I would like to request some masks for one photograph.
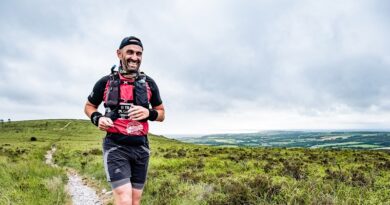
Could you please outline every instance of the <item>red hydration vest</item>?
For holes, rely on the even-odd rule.
[[[132,79],[127,79],[122,76],[117,72],[113,72],[110,77],[106,84],[104,95],[103,99],[106,110],[105,116],[110,118],[113,120],[114,126],[107,130],[108,133],[117,133],[125,135],[134,136],[146,136],[148,132],[149,128],[147,119],[139,121],[132,120],[128,119],[128,109],[133,105],[139,105],[149,109],[149,102],[152,94],[151,93],[150,87],[146,81],[146,75],[142,73],[138,76],[136,80]]]

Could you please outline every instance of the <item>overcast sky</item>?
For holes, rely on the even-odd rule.
[[[275,129],[390,129],[390,1],[376,0],[304,0],[290,1],[286,0],[238,1],[228,0],[164,1],[92,0],[94,1],[4,0],[0,2],[0,118],[15,120],[68,118],[87,119],[83,112],[84,104],[96,81],[108,73],[111,66],[118,63],[115,52],[123,36],[134,35],[142,39],[145,49],[141,69],[157,82],[166,111],[166,119],[163,123],[151,122],[151,132],[156,134],[179,133],[187,134],[198,133],[244,132]]]

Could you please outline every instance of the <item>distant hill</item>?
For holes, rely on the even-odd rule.
[[[274,147],[288,147],[321,148],[342,148],[365,149],[390,149],[390,132],[362,131],[323,131],[319,132],[311,131],[263,131],[265,132],[251,133],[225,134],[220,134],[208,135],[200,137],[189,137],[180,139],[181,141],[198,144],[218,146],[251,146]]]

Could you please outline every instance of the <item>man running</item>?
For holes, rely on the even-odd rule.
[[[158,88],[154,80],[139,70],[142,61],[143,47],[141,40],[135,36],[130,36],[123,39],[117,51],[117,55],[120,61],[120,65],[118,71],[114,71],[114,66],[111,70],[111,74],[103,77],[96,83],[91,94],[89,95],[85,107],[85,113],[99,129],[107,132],[103,142],[104,165],[107,179],[111,184],[113,191],[116,205],[128,204],[136,205],[140,204],[142,193],[146,179],[150,152],[147,136],[149,128],[148,121],[163,121],[165,117],[164,107],[161,100]],[[104,102],[105,114],[99,113],[97,109],[101,102]]]

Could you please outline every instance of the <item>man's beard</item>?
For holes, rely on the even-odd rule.
[[[124,77],[129,78],[135,78],[137,77],[139,73],[139,68],[140,64],[141,63],[137,62],[134,63],[137,63],[137,67],[131,67],[129,64],[134,62],[134,61],[128,60],[124,65],[123,61],[121,61],[121,67],[120,65],[119,71]]]

